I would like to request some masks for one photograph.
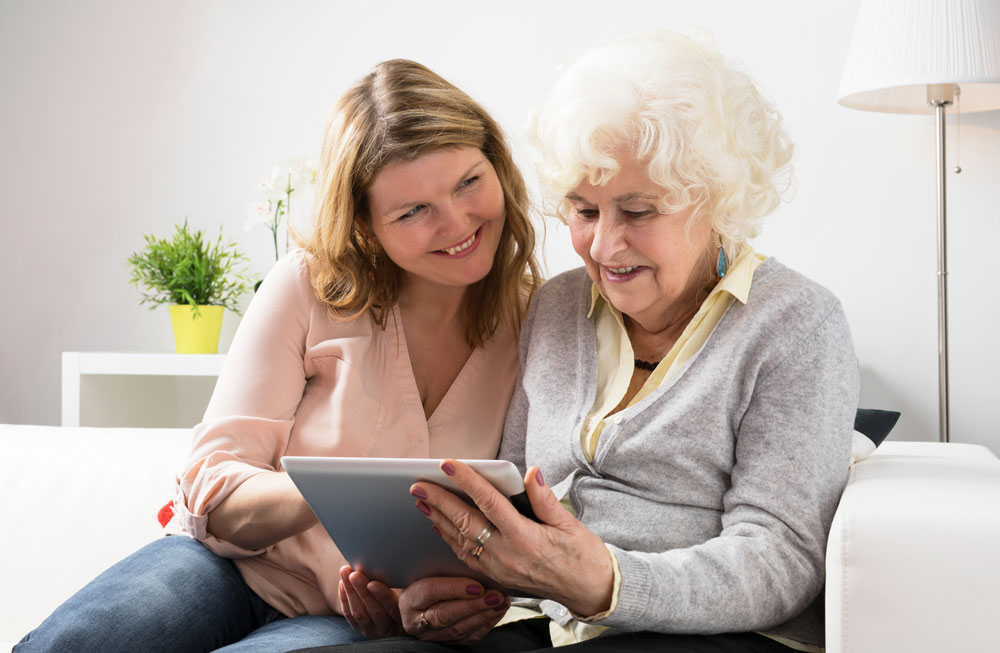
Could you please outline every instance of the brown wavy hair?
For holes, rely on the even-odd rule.
[[[481,150],[496,170],[503,192],[506,218],[490,273],[469,289],[466,337],[471,347],[481,346],[503,324],[517,335],[529,299],[541,279],[534,253],[535,236],[529,215],[530,205],[524,181],[514,162],[501,128],[482,107],[462,91],[421,64],[407,60],[392,60],[379,63],[373,71],[350,87],[336,103],[326,129],[320,165],[313,236],[299,242],[311,256],[315,290],[335,319],[355,319],[369,310],[382,329],[401,292],[403,273],[389,258],[365,225],[370,219],[367,192],[379,172],[387,166],[446,148],[475,147]]]

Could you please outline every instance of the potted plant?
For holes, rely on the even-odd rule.
[[[150,234],[145,236],[145,248],[130,255],[128,262],[132,275],[130,281],[142,294],[141,304],[151,304],[151,309],[161,304],[169,304],[177,353],[217,353],[224,309],[228,308],[239,315],[238,298],[250,289],[244,266],[247,259],[232,242],[223,243],[221,228],[218,238],[213,242],[204,238],[202,231],[191,231],[185,218],[183,225],[177,224],[172,239],[159,239]]]

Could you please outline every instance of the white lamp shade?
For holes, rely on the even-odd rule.
[[[960,88],[960,106],[962,113],[1000,109],[1000,0],[864,0],[860,8],[838,95],[839,103],[850,108],[895,113],[934,113],[935,109],[927,100],[927,84],[958,84]]]

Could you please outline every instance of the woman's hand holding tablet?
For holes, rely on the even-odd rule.
[[[452,551],[415,508],[410,489],[415,482],[433,482],[468,500],[464,494],[441,469],[441,459],[413,459],[306,457],[286,456],[281,459],[284,468],[353,569],[362,573],[368,580],[380,582],[391,588],[406,588],[422,578],[447,576],[473,578],[487,585],[493,584],[484,575],[475,573],[459,560]],[[466,460],[468,464],[492,484],[524,514],[533,518],[520,474],[512,462],[499,460]]]

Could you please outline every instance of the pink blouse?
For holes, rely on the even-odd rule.
[[[394,306],[384,331],[367,314],[352,321],[333,321],[312,288],[306,255],[298,250],[280,259],[259,289],[240,324],[202,423],[194,428],[191,455],[178,480],[174,517],[167,531],[189,534],[220,555],[234,559],[250,588],[286,616],[343,613],[338,599],[339,568],[346,561],[321,524],[262,550],[247,550],[207,533],[207,515],[241,483],[263,471],[281,471],[280,457],[286,455],[436,458],[440,457],[495,458],[505,415],[518,370],[517,345],[511,333],[503,331],[473,353],[430,418],[426,419],[413,375],[400,315]]]

